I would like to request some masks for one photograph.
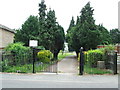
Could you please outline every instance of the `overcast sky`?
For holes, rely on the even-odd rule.
[[[94,9],[94,19],[96,20],[96,24],[103,24],[108,30],[119,27],[118,26],[118,2],[119,0],[45,0],[45,4],[46,4],[48,9],[50,8],[55,10],[56,15],[58,23],[63,26],[65,30],[67,30],[69,26],[70,21],[72,17],[72,15],[75,19],[76,22],[76,16],[80,16],[80,12],[81,10],[86,4],[89,1],[91,2],[91,5]],[[38,15],[38,8],[39,10],[38,4],[42,1],[40,0],[0,0],[0,24],[2,24],[12,29],[16,29],[21,28],[21,26],[30,15]]]

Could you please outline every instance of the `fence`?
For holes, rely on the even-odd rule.
[[[58,61],[51,61],[47,63],[41,62],[37,57],[37,52],[41,51],[38,49],[33,49],[35,50],[31,50],[27,52],[20,54],[12,52],[3,52],[2,55],[2,61],[0,61],[2,72],[8,72],[23,73],[30,73],[34,72],[32,73],[41,72],[46,72],[57,73],[57,65]]]
[[[12,72],[27,73],[32,72],[32,58],[33,60],[32,55],[32,51],[28,51],[28,52],[20,54],[18,51],[18,53],[10,52],[3,52],[2,55],[2,63],[1,61],[2,67],[2,72]]]
[[[107,55],[104,55],[104,61],[97,61],[97,62],[93,64],[92,62],[87,61],[87,57],[83,52],[81,49],[80,54],[80,60],[79,69],[79,73],[80,75],[87,74],[117,74],[117,52],[113,51],[111,51],[105,54]]]

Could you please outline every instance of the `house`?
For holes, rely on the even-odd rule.
[[[14,37],[15,31],[5,26],[0,24],[0,50],[1,50],[6,47],[9,43],[13,43],[14,39]]]

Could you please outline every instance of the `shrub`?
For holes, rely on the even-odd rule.
[[[48,50],[40,50],[42,51],[38,52],[37,56],[41,62],[47,63],[50,62],[50,61],[52,57],[52,53]]]
[[[45,50],[46,49],[42,46],[37,46],[36,48],[41,50]]]
[[[108,52],[115,50],[115,46],[113,45],[108,45],[103,48],[98,49],[94,50],[90,50],[86,52],[84,52],[85,62],[87,62],[91,65],[93,66],[97,66],[97,61],[105,61],[106,66],[108,63],[108,57],[107,56]]]
[[[87,59],[90,65],[93,67],[95,66],[96,68],[97,62],[98,61],[104,60],[103,59],[103,54],[104,54],[101,50],[95,49],[97,50],[89,50],[87,53]]]
[[[3,55],[8,55],[8,51],[9,53],[9,57],[11,53],[11,57],[12,56],[14,57],[12,59],[14,60],[10,60],[9,58],[9,62],[11,62],[11,64],[15,65],[19,65],[24,64],[30,62],[29,60],[30,56],[30,51],[31,51],[29,47],[22,46],[25,44],[18,42],[17,43],[13,43],[8,45],[5,49],[5,54]]]
[[[110,64],[109,65],[108,53],[115,50],[115,46],[113,45],[109,45],[105,46],[105,47],[100,49],[104,54],[103,59],[105,62],[106,68],[109,68]]]

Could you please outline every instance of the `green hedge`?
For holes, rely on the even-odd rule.
[[[84,52],[85,57],[84,55],[85,59],[85,63],[89,64],[90,66],[95,67],[97,66],[97,61],[105,61],[105,65],[106,64],[108,63],[107,54],[109,52],[113,50],[115,50],[115,46],[113,45],[110,45],[106,46],[106,47],[94,50],[90,50],[86,52]]]
[[[87,60],[89,61],[90,65],[94,66],[93,67],[97,65],[97,61],[102,61],[103,59],[103,57],[104,53],[100,50],[89,50],[87,53]]]

